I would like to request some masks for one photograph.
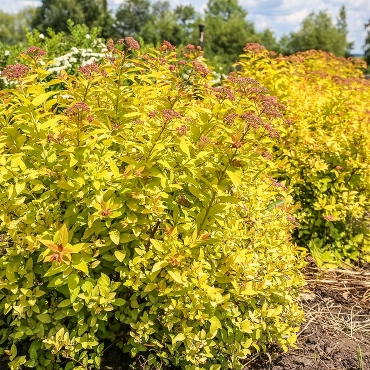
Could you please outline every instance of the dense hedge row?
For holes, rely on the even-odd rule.
[[[14,87],[0,92],[0,232],[1,242],[0,271],[0,350],[9,355],[11,368],[30,367],[38,369],[83,369],[99,367],[104,344],[113,343],[133,355],[145,352],[148,368],[170,363],[189,369],[242,369],[242,359],[272,343],[287,348],[294,343],[303,315],[297,297],[304,283],[302,273],[304,252],[292,244],[290,235],[295,224],[285,186],[267,174],[273,164],[269,150],[281,138],[279,133],[287,125],[281,104],[253,78],[231,76],[224,87],[211,88],[211,75],[199,51],[190,45],[181,52],[166,42],[157,50],[141,54],[136,40],[127,38],[116,43],[108,42],[105,62],[85,64],[73,75],[62,70],[59,76],[52,75],[42,61],[46,53],[36,46],[21,55],[24,63],[9,66],[1,73]],[[30,346],[28,355],[16,354],[25,343]]]
[[[278,56],[255,44],[248,44],[239,64],[242,68],[241,76],[253,76],[286,106],[286,116],[291,122],[290,126],[285,126],[281,131],[282,139],[274,148],[274,173],[291,191],[295,204],[300,206],[296,214],[301,227],[294,234],[295,240],[299,245],[308,247],[318,263],[329,267],[339,264],[343,261],[350,263],[358,260],[370,262],[370,244],[369,240],[370,220],[370,81],[364,79],[362,71],[365,66],[363,61],[352,59],[337,58],[331,54],[315,51],[301,53],[288,57]]]

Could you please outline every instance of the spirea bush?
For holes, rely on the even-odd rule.
[[[301,273],[304,253],[290,241],[290,231],[294,226],[284,185],[264,173],[271,165],[268,147],[279,138],[277,128],[285,124],[278,113],[280,107],[253,78],[230,78],[230,87],[212,88],[207,81],[212,78],[199,50],[190,44],[180,53],[168,42],[150,53],[140,54],[138,43],[131,37],[107,44],[109,54],[102,64],[93,63],[81,67],[77,76],[64,73],[50,81],[46,66],[41,66],[44,51],[34,46],[23,54],[24,63],[7,67],[3,73],[17,85],[1,92],[0,115],[0,231],[1,245],[0,268],[0,346],[10,359],[11,370],[29,366],[38,369],[99,369],[104,347],[112,343],[133,356],[144,353],[147,369],[171,363],[186,369],[242,369],[242,359],[274,342],[285,350],[294,343],[303,316],[297,297],[304,282]],[[22,347],[29,348],[27,355],[19,352]],[[63,90],[49,90],[63,83]]]
[[[253,74],[266,87],[287,107],[285,117],[291,120],[291,125],[281,129],[282,139],[275,147],[274,156],[276,160],[275,172],[277,177],[291,189],[294,201],[300,205],[297,216],[301,226],[295,233],[295,240],[302,246],[308,246],[319,264],[329,267],[346,262],[350,263],[358,260],[370,262],[369,224],[370,191],[370,81],[364,79],[363,72],[364,62],[358,60],[339,58],[324,52],[310,51],[287,57],[278,56],[255,44],[248,44],[240,62],[242,69],[241,76]]]

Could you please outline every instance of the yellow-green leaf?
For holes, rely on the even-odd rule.
[[[210,326],[210,331],[211,335],[215,335],[216,332],[217,334],[217,330],[222,328],[221,322],[219,320],[215,315],[208,320],[209,321],[211,325]]]
[[[109,233],[110,238],[113,242],[114,244],[118,245],[120,241],[120,234],[118,230],[111,230]]]
[[[59,243],[60,243],[64,246],[66,246],[68,243],[68,230],[65,224],[63,224],[63,225],[59,231]]]
[[[181,284],[182,283],[181,274],[177,271],[168,271],[168,273],[174,281],[175,281]]]
[[[50,92],[44,93],[39,95],[32,100],[32,105],[34,105],[36,107],[43,103],[51,96],[56,94],[55,90]]]
[[[122,262],[124,259],[126,255],[126,253],[122,251],[118,250],[117,249],[114,253],[115,256],[119,262]]]
[[[88,274],[88,267],[86,263],[87,262],[82,261],[78,263],[74,263],[73,266],[75,268],[85,273],[86,274]]]
[[[43,323],[51,323],[51,316],[48,314],[41,314],[37,315],[38,320],[42,322]]]
[[[152,269],[152,273],[153,273],[159,270],[168,265],[168,262],[163,260],[164,261],[160,261],[154,264]]]
[[[240,326],[240,330],[243,332],[248,333],[252,333],[253,329],[252,331],[251,322],[249,320],[245,320],[241,322]]]

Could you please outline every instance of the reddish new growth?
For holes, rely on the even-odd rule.
[[[184,124],[180,126],[181,127],[176,128],[177,133],[181,136],[187,135],[186,134],[188,130],[189,129],[187,125]]]
[[[209,138],[205,136],[201,136],[199,140],[199,144],[201,147],[205,147],[206,145],[210,143],[210,139]]]
[[[32,46],[27,50],[27,54],[28,54],[32,57],[36,59],[45,55],[46,55],[46,52],[42,49],[36,46]]]
[[[178,60],[178,65],[186,65],[187,63],[188,62],[184,60],[180,60],[179,62]]]
[[[286,186],[276,180],[269,176],[265,176],[271,181],[271,184],[272,186],[281,188],[286,191],[289,190],[285,187]]]
[[[243,146],[242,142],[241,142],[238,140],[234,140],[232,144],[232,148],[238,149]]]
[[[51,256],[49,260],[49,262],[55,261],[59,262],[60,265],[61,261],[61,257],[59,253],[56,253],[52,255]]]
[[[211,73],[206,67],[205,65],[199,62],[195,61],[193,61],[192,64],[195,71],[200,74],[204,77]]]
[[[54,141],[54,133],[50,133],[47,135],[47,139],[49,143],[50,142]]]
[[[163,110],[162,111],[162,115],[165,121],[170,121],[176,118],[181,118],[181,114],[178,112],[174,110],[170,109],[165,109]]]
[[[79,67],[78,71],[82,74],[87,78],[91,78],[93,73],[99,73],[99,69],[98,65],[94,62],[93,63],[84,65],[84,66]]]
[[[217,98],[223,100],[228,99],[232,101],[233,101],[235,100],[235,96],[231,89],[227,87],[213,87],[212,90],[215,94]]]
[[[126,37],[125,40],[126,45],[129,50],[140,50],[140,46],[138,42],[132,37]]]
[[[99,214],[100,216],[105,217],[109,216],[111,213],[111,209],[104,209],[100,211]]]
[[[345,169],[341,166],[336,166],[335,168],[340,171],[341,171]]]
[[[170,43],[171,42],[165,41],[164,41],[161,46],[160,48],[159,46],[159,51],[163,51],[162,52],[170,50],[168,51],[175,51],[176,49],[177,48]]]
[[[234,122],[235,120],[238,116],[238,114],[236,113],[229,113],[229,114],[225,116],[223,121],[228,125],[231,126]]]
[[[334,216],[332,215],[326,215],[328,216],[324,216],[324,219],[327,221],[333,221],[334,220]]]
[[[149,114],[149,117],[152,118],[153,118],[157,115],[158,111],[154,110],[155,111],[151,111]]]
[[[18,63],[19,64],[11,65],[7,66],[1,73],[1,76],[6,78],[9,80],[19,79],[24,77],[26,76],[29,69],[28,67],[22,64]]]
[[[66,114],[70,116],[71,115],[85,111],[86,112],[90,112],[90,108],[89,107],[86,103],[82,102],[77,102],[66,110]]]
[[[273,156],[272,155],[269,151],[263,151],[261,154],[262,157],[267,160],[272,160]]]
[[[184,206],[189,206],[190,204],[190,203],[187,199],[185,195],[179,195],[178,200],[178,204]]]
[[[170,71],[173,72],[177,70],[177,67],[174,65],[170,65],[169,68]]]
[[[245,51],[249,51],[257,54],[267,49],[263,46],[257,43],[247,43],[245,47],[242,49]]]
[[[93,116],[89,115],[87,118],[88,121],[91,122],[94,120]]]

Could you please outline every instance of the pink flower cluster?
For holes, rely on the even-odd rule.
[[[66,110],[66,114],[70,116],[84,111],[86,112],[90,112],[90,108],[89,107],[86,103],[82,102],[78,102],[74,104]]]
[[[125,44],[129,50],[140,50],[140,46],[137,40],[136,40],[132,37],[125,37],[127,38],[122,38],[117,41],[117,44]]]
[[[257,54],[267,49],[263,46],[257,43],[247,43],[245,47],[242,49],[245,51],[249,51],[253,53]]]
[[[213,87],[212,89],[218,99],[225,100],[223,99],[228,99],[232,101],[235,101],[235,96],[231,89],[228,87]]]
[[[1,72],[1,76],[6,78],[9,80],[13,80],[22,78],[26,76],[29,70],[29,69],[26,65],[20,63],[13,65],[9,65]]]
[[[168,51],[175,51],[176,49],[177,48],[170,43],[171,42],[165,41],[164,41],[161,46],[160,48],[159,46],[159,51],[163,51],[161,52]]]
[[[42,57],[42,56],[46,55],[46,52],[42,49],[36,46],[32,46],[27,50],[27,54],[28,54],[32,57],[37,59],[38,58]]]
[[[236,113],[229,113],[229,114],[225,116],[223,120],[227,125],[231,126],[234,122],[235,120],[238,116],[238,114]]]
[[[170,109],[165,109],[163,110],[162,111],[162,115],[165,121],[170,121],[176,118],[180,118],[182,117],[180,113],[174,110]]]
[[[207,69],[205,65],[199,62],[195,61],[193,61],[192,64],[195,71],[200,74],[204,77],[211,73],[210,70]]]
[[[79,67],[78,71],[82,74],[87,78],[91,78],[93,73],[99,73],[99,69],[98,65],[94,62],[93,63],[84,65],[84,66]]]
[[[184,124],[180,126],[181,127],[176,128],[177,133],[181,136],[187,135],[186,134],[189,128],[187,125]]]

